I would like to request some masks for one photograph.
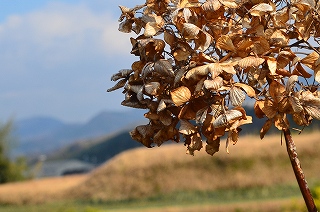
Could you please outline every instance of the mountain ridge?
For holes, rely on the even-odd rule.
[[[86,122],[84,123],[65,123],[57,119],[50,117],[36,117],[20,120],[15,123],[15,128],[14,135],[17,139],[19,145],[13,149],[14,155],[37,154],[44,154],[60,148],[78,141],[106,135],[112,133],[123,130],[131,125],[144,122],[144,115],[145,111],[138,111],[133,111],[118,112],[110,111],[103,111],[98,113]]]

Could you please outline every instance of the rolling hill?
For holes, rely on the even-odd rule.
[[[18,140],[19,144],[14,150],[15,155],[45,154],[69,145],[78,141],[82,141],[86,139],[96,138],[120,131],[138,123],[145,121],[143,115],[144,111],[130,111],[123,112],[101,112],[85,123],[64,123],[56,119],[48,117],[35,117],[15,122],[15,136]]]

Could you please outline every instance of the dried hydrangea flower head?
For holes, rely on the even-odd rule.
[[[123,88],[125,97],[122,105],[135,108],[147,109],[145,116],[150,122],[146,125],[138,126],[130,133],[132,138],[151,148],[153,143],[159,146],[167,140],[179,142],[182,138],[187,147],[187,152],[193,155],[194,151],[202,149],[204,138],[206,142],[205,150],[210,156],[219,150],[221,136],[227,134],[227,148],[230,143],[235,144],[238,140],[241,125],[252,123],[252,117],[246,115],[246,112],[242,105],[247,97],[255,100],[254,111],[257,118],[268,117],[261,130],[260,135],[262,139],[273,124],[280,130],[287,129],[291,126],[286,116],[291,115],[295,123],[301,126],[308,126],[313,118],[320,119],[320,101],[318,88],[320,80],[320,54],[319,50],[320,24],[318,3],[312,0],[297,0],[293,1],[271,0],[209,0],[205,1],[195,0],[147,0],[145,4],[130,8],[120,6],[121,11],[119,31],[127,33],[134,31],[138,36],[131,39],[132,49],[131,53],[139,58],[133,63],[130,69],[121,70],[110,78],[118,83],[107,91]]]

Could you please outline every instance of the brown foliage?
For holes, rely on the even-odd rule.
[[[320,119],[320,102],[318,89],[320,80],[320,63],[319,54],[320,20],[318,12],[318,2],[312,0],[290,1],[274,0],[270,1],[228,0],[211,1],[185,0],[147,0],[145,4],[130,9],[120,5],[121,13],[119,30],[123,32],[134,32],[139,36],[131,38],[132,48],[131,53],[140,58],[132,66],[132,70],[125,69],[112,76],[112,81],[118,81],[115,86],[107,91],[124,88],[125,99],[121,105],[137,108],[148,109],[146,116],[150,121],[148,125],[137,127],[130,135],[149,148],[153,143],[160,145],[169,139],[178,142],[182,136],[188,152],[193,155],[194,151],[202,149],[202,138],[206,138],[207,143],[206,150],[211,155],[219,150],[220,137],[227,133],[227,149],[230,142],[237,143],[241,125],[251,123],[252,118],[247,115],[242,105],[247,96],[256,100],[255,109],[258,118],[267,117],[266,125],[260,130],[262,139],[272,124],[281,130],[291,127],[286,115],[292,115],[295,123],[301,126],[308,126],[313,118]]]

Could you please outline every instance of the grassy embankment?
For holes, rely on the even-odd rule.
[[[193,157],[185,154],[185,148],[182,144],[174,145],[169,145],[153,149],[141,148],[128,151],[120,154],[88,175],[73,176],[61,178],[44,179],[4,185],[0,186],[0,211],[57,211],[112,211],[147,210],[156,211],[245,211],[250,207],[250,211],[282,211],[303,210],[303,201],[295,180],[286,151],[285,145],[280,145],[280,135],[266,137],[262,142],[255,136],[243,136],[238,143],[230,148],[230,154],[226,154],[222,145],[221,151],[212,157],[208,155],[203,151],[199,152]],[[319,133],[306,133],[294,136],[302,166],[310,186],[320,182],[320,173],[319,169],[320,157],[319,152],[320,146]]]

